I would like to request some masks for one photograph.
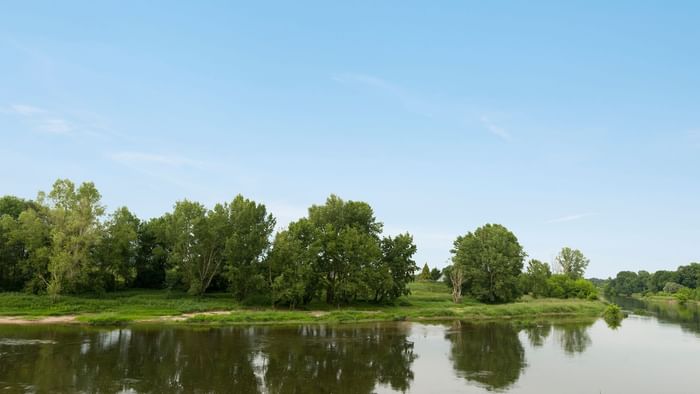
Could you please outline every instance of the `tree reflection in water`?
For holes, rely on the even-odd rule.
[[[300,393],[304,392],[371,393],[377,384],[386,384],[395,390],[404,391],[409,389],[414,376],[411,367],[415,358],[413,343],[407,340],[408,325],[376,325],[354,326],[304,326],[274,329],[262,327],[238,328],[186,328],[140,327],[109,330],[97,330],[82,328],[43,327],[29,330],[5,327],[1,328],[0,337],[15,339],[11,346],[0,344],[0,385],[17,391],[110,393],[121,391],[152,392],[241,392]],[[21,338],[33,338],[23,343]]]
[[[459,375],[489,390],[499,390],[506,389],[517,381],[526,365],[523,347],[518,336],[518,331],[511,324],[493,323],[469,323],[457,321],[447,333],[446,337],[451,343],[451,359],[453,363],[453,367]]]

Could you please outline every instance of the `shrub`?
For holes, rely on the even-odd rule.
[[[683,288],[683,286],[677,283],[673,282],[667,282],[664,286],[663,290],[665,293],[674,294],[676,293]]]

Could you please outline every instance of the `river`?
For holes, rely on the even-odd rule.
[[[65,325],[0,326],[0,392],[163,393],[167,392],[278,393],[381,393],[400,392],[433,393],[695,393],[699,392],[697,374],[700,357],[700,315],[697,308],[650,304],[628,299],[615,300],[624,307],[639,312],[625,319],[616,330],[601,320],[572,323],[539,323],[535,324],[446,322],[429,324],[404,322],[351,325],[260,326],[244,327],[137,326],[108,329]]]

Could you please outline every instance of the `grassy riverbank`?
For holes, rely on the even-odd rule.
[[[486,305],[466,298],[459,304],[452,303],[448,289],[441,283],[418,282],[411,284],[412,294],[401,298],[393,305],[358,304],[337,308],[321,303],[313,303],[303,310],[291,310],[279,308],[243,306],[233,301],[229,294],[212,294],[200,298],[167,291],[134,291],[111,293],[102,298],[65,296],[54,302],[48,297],[13,293],[0,293],[0,316],[6,316],[0,322],[11,320],[18,322],[40,321],[49,317],[65,317],[57,320],[65,322],[79,322],[98,325],[103,324],[119,324],[139,322],[174,322],[200,324],[218,324],[337,323],[379,321],[456,319],[475,320],[503,319],[531,320],[552,317],[586,317],[599,316],[605,307],[604,302],[587,300],[533,299],[526,297],[515,303],[496,305]]]

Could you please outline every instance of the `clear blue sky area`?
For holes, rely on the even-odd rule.
[[[321,2],[23,1],[3,3],[0,17],[0,193],[32,198],[61,177],[95,182],[110,210],[125,204],[144,219],[163,214],[180,198],[196,199],[208,205],[229,200],[239,193],[267,204],[282,226],[305,214],[308,205],[322,203],[329,194],[369,202],[389,233],[408,231],[416,237],[418,262],[444,267],[454,238],[487,223],[502,223],[516,234],[530,256],[550,262],[563,245],[581,249],[591,260],[588,276],[606,277],[622,270],[674,268],[700,258],[700,3],[692,1],[570,1]]]

